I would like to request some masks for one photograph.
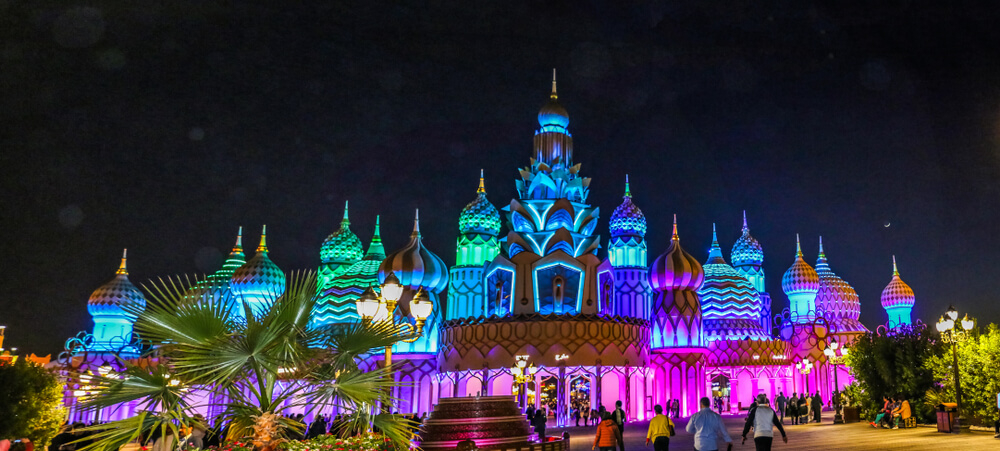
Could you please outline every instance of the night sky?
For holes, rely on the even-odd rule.
[[[768,286],[778,310],[787,305],[779,280],[794,258],[796,232],[801,234],[807,262],[814,264],[821,234],[832,269],[856,288],[862,299],[862,321],[871,328],[887,320],[878,298],[891,277],[891,255],[916,294],[915,317],[931,323],[951,304],[986,321],[1000,321],[1000,305],[990,283],[998,278],[1000,158],[1000,13],[987,1],[978,9],[955,2],[826,2],[838,9],[808,1],[634,2],[480,2],[458,9],[469,2],[362,2],[207,1],[119,2],[108,1],[0,0],[0,163],[2,170],[0,324],[7,324],[7,345],[42,354],[59,352],[65,339],[92,326],[85,304],[92,291],[113,277],[122,248],[129,248],[130,279],[138,285],[154,277],[215,271],[243,224],[247,251],[255,249],[261,224],[268,224],[270,256],[285,271],[318,266],[321,240],[338,227],[344,201],[350,199],[352,228],[367,245],[378,213],[388,251],[401,247],[409,236],[414,208],[420,208],[426,246],[453,265],[458,214],[474,196],[480,168],[484,168],[489,197],[498,208],[512,199],[517,169],[528,164],[538,109],[547,98],[552,67],[559,69],[559,99],[570,113],[576,160],[592,179],[590,201],[601,208],[600,233],[606,246],[608,217],[621,200],[625,175],[630,174],[635,201],[648,217],[651,258],[667,248],[671,214],[678,213],[682,245],[702,262],[706,257],[715,221],[727,260],[745,208],[753,234],[764,245]]]

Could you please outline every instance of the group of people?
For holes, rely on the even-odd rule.
[[[775,411],[780,417],[782,423],[786,414],[790,417],[792,425],[805,424],[811,421],[819,423],[821,420],[821,414],[823,406],[823,400],[818,390],[814,395],[810,396],[805,392],[801,396],[797,393],[793,393],[790,398],[785,398],[784,393],[779,391],[779,395],[775,400]]]
[[[539,441],[546,441],[546,426],[548,415],[546,408],[542,407],[536,410],[533,405],[529,405],[525,412],[526,417],[538,436]]]
[[[875,420],[869,424],[875,428],[885,428],[898,429],[901,423],[912,416],[912,411],[909,401],[900,396],[894,397],[883,397],[883,406],[877,415]]]
[[[592,449],[600,447],[600,451],[615,451],[616,448],[621,451],[625,451],[623,437],[626,415],[622,407],[622,403],[620,400],[615,403],[616,408],[613,412],[609,412],[601,405],[600,413],[602,421],[598,424],[594,442]]]

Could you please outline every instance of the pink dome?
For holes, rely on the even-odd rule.
[[[881,296],[881,301],[883,308],[904,307],[912,307],[915,303],[915,296],[911,287],[901,280],[896,264],[895,258],[893,255],[893,276],[890,282],[884,289]]]
[[[820,281],[817,272],[804,260],[798,236],[797,234],[797,248],[795,261],[792,265],[784,274],[782,278],[782,289],[786,295],[802,293],[817,293]]]
[[[676,214],[675,216],[671,243],[667,250],[653,261],[650,267],[650,286],[656,291],[669,290],[688,290],[695,291],[700,288],[705,278],[705,274],[701,264],[681,247],[677,233]]]

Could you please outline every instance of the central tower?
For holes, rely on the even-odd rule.
[[[529,167],[519,170],[521,179],[516,181],[517,197],[505,209],[511,230],[502,241],[507,258],[496,258],[487,269],[486,292],[487,315],[522,314],[592,314],[598,312],[597,299],[596,268],[600,262],[596,255],[599,247],[599,236],[594,234],[598,223],[598,209],[586,204],[591,179],[579,175],[580,165],[572,163],[572,138],[567,128],[569,121],[568,113],[558,102],[555,79],[553,77],[552,93],[538,114],[539,127],[534,136],[534,156]]]

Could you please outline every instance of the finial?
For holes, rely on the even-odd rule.
[[[266,241],[266,225],[262,225],[262,232],[259,245],[256,251],[257,252],[264,252],[264,253],[268,252]]]
[[[550,98],[555,99],[557,99],[557,95],[556,74],[556,70],[554,67],[553,69],[552,89],[551,93]]]
[[[236,242],[235,247],[242,247],[242,226],[239,226],[238,230],[238,234]]]
[[[892,257],[893,261],[893,275],[895,276],[899,276],[899,274],[896,261],[894,254]],[[123,260],[123,266],[124,264],[124,258]]]
[[[128,275],[127,266],[127,249],[124,248],[119,269],[116,272],[116,274],[121,275]]]
[[[718,241],[717,234],[716,225],[717,224],[713,223],[713,247],[718,247]]]
[[[802,257],[803,255],[801,248],[799,235],[797,232],[796,237],[796,244],[797,248],[796,253],[796,257]]]
[[[415,215],[413,233],[412,231],[411,237],[419,237],[420,235],[419,220],[419,209],[416,209]]]
[[[349,201],[345,199],[345,202],[343,218],[342,222],[348,222],[349,224]]]
[[[819,254],[822,256],[824,253],[823,245],[822,236],[819,236]]]
[[[481,170],[480,177],[479,186],[477,190],[477,193],[484,193],[486,192],[484,182],[484,172],[482,168]]]
[[[748,227],[746,215],[746,211],[744,209],[743,212],[743,230],[748,230]]]
[[[375,231],[373,240],[375,239],[379,239],[380,241],[380,215],[377,215],[376,218]]]
[[[631,198],[630,185],[629,179],[629,175],[627,174],[626,173],[625,188],[625,197],[627,197]]]
[[[679,240],[679,237],[677,229],[677,217],[676,213],[674,214],[673,215],[673,229],[672,240]]]

